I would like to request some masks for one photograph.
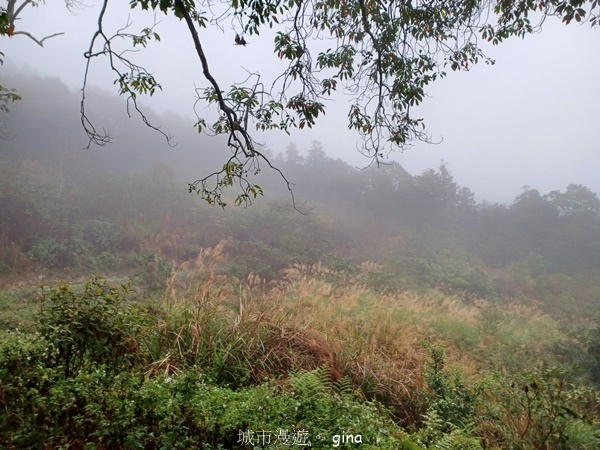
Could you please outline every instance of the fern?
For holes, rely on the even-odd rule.
[[[350,377],[345,376],[338,381],[333,383],[334,388],[336,393],[343,397],[346,396],[350,396],[354,394],[354,389],[351,382]]]
[[[477,438],[472,437],[475,433],[475,425],[471,422],[467,421],[460,427],[454,425],[446,421],[442,418],[437,410],[431,409],[424,415],[425,421],[425,426],[414,436],[419,443],[432,450],[454,450],[458,449],[465,450],[481,450],[481,444]]]
[[[460,429],[454,429],[451,433],[443,435],[440,439],[433,444],[430,448],[434,450],[454,450],[458,449],[465,450],[481,450],[482,448],[478,440],[468,436],[464,430]]]
[[[322,366],[312,371],[299,373],[290,379],[290,383],[294,390],[302,397],[306,399],[315,397],[323,393],[331,393],[336,392],[336,388],[332,380],[327,366]]]

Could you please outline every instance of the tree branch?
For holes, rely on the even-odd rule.
[[[137,102],[137,93],[148,93],[153,94],[156,88],[161,89],[160,85],[146,69],[135,64],[123,56],[124,52],[120,53],[115,52],[112,47],[112,41],[116,38],[132,38],[135,46],[136,41],[143,42],[149,38],[150,28],[142,37],[123,33],[121,32],[132,24],[128,21],[124,28],[117,31],[115,35],[109,38],[103,30],[103,22],[107,7],[108,0],[104,0],[97,22],[97,29],[92,37],[88,51],[83,54],[87,60],[82,90],[81,110],[81,122],[89,139],[88,148],[92,143],[101,146],[111,142],[112,138],[105,130],[100,134],[87,116],[85,110],[86,91],[91,59],[103,55],[109,58],[111,70],[116,73],[118,77],[114,84],[119,84],[119,94],[127,94],[127,113],[131,117],[129,109],[131,103],[136,111],[140,116],[145,125],[163,135],[170,146],[175,146],[171,142],[172,136],[164,132],[158,127],[152,124],[140,108]],[[103,46],[101,50],[94,52],[95,43],[99,37],[103,40]],[[127,71],[123,72],[116,67],[117,62],[122,64]]]
[[[201,62],[204,76],[210,82],[214,89],[218,99],[218,106],[226,115],[230,131],[230,140],[234,141],[234,147],[243,152],[246,157],[252,157],[256,155],[253,143],[246,129],[242,127],[234,110],[227,105],[223,97],[222,92],[218,84],[210,72],[207,59],[204,52],[196,29],[193,21],[189,13],[186,9],[181,0],[175,0],[175,4],[184,18],[192,37],[196,50]],[[244,143],[239,140],[236,132],[239,132],[242,136]]]
[[[181,0],[175,0],[175,6],[185,21],[192,37],[196,51],[201,63],[204,76],[211,84],[217,99],[218,108],[224,113],[228,125],[224,128],[228,133],[228,146],[233,149],[233,154],[224,165],[223,169],[189,184],[190,192],[198,191],[209,204],[215,203],[223,207],[227,206],[222,197],[223,188],[231,186],[236,180],[243,192],[235,199],[235,204],[250,203],[252,198],[262,194],[262,190],[259,186],[248,181],[248,173],[258,174],[260,170],[260,160],[264,161],[270,168],[278,172],[285,182],[295,208],[295,201],[291,184],[280,170],[274,166],[267,157],[255,148],[254,142],[247,129],[248,109],[245,110],[243,124],[234,109],[227,104],[220,87],[211,73],[197,30],[191,15]],[[214,187],[210,186],[210,180],[215,180]],[[240,152],[244,155],[245,160],[240,160]]]
[[[55,33],[51,35],[39,39],[35,37],[30,33],[26,31],[15,31],[15,21],[19,19],[19,15],[24,8],[29,4],[36,5],[32,3],[32,0],[24,0],[22,4],[15,9],[16,4],[16,0],[7,0],[7,6],[6,10],[8,17],[8,23],[10,32],[12,36],[19,35],[23,35],[28,37],[41,47],[43,47],[43,42],[48,39],[61,35],[66,34],[63,32]]]
[[[66,34],[63,32],[55,33],[51,35],[45,37],[39,40],[32,35],[28,32],[24,31],[15,31],[14,33],[13,31],[13,36],[18,35],[24,35],[28,37],[41,47],[43,47],[43,42],[48,39],[61,35],[62,35]]]

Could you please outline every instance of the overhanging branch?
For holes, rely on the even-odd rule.
[[[15,31],[15,22],[20,19],[19,15],[26,6],[29,5],[35,6],[37,5],[30,0],[24,0],[22,4],[17,7],[16,4],[16,0],[7,0],[7,6],[6,10],[8,18],[8,28],[10,36],[22,35],[28,37],[41,47],[42,47],[45,40],[61,35],[65,34],[64,32],[60,32],[49,35],[42,38],[37,38],[29,32],[21,30]],[[67,5],[69,6],[69,1],[67,1]]]
[[[137,103],[137,93],[148,93],[152,95],[156,89],[161,87],[150,73],[144,68],[139,66],[123,56],[125,52],[117,52],[113,50],[112,41],[117,38],[132,38],[135,46],[136,38],[138,42],[149,39],[150,30],[145,35],[139,36],[121,33],[132,24],[128,21],[123,29],[117,31],[115,35],[109,37],[104,33],[103,22],[107,7],[108,0],[104,0],[97,22],[97,28],[91,40],[89,48],[83,55],[87,59],[82,90],[81,110],[81,121],[89,140],[87,148],[92,144],[102,146],[112,141],[111,137],[105,130],[98,132],[87,116],[85,109],[86,91],[91,59],[100,56],[105,56],[109,58],[111,70],[117,74],[117,79],[114,83],[119,85],[119,94],[127,95],[127,112],[130,117],[130,103],[142,119],[145,125],[163,135],[169,145],[174,146],[171,142],[172,137],[150,122]],[[95,51],[95,44],[98,39],[104,42],[101,50]],[[124,66],[125,72],[118,68],[117,64]]]
[[[18,35],[23,35],[28,37],[32,40],[37,44],[42,47],[45,40],[50,39],[50,38],[66,34],[63,32],[55,33],[51,35],[45,37],[41,39],[38,39],[32,35],[28,32],[24,31],[16,31],[12,33],[13,36]]]
[[[222,169],[189,184],[190,192],[198,191],[209,204],[215,203],[223,207],[227,205],[222,197],[223,189],[237,182],[242,192],[235,200],[236,204],[247,204],[258,195],[262,195],[262,188],[248,180],[248,173],[260,173],[260,160],[264,161],[270,168],[278,172],[285,182],[295,208],[295,202],[291,184],[281,171],[273,165],[267,157],[255,147],[254,142],[247,129],[247,112],[243,120],[239,118],[235,110],[227,104],[222,91],[218,83],[211,73],[197,30],[191,15],[181,0],[175,0],[175,6],[185,21],[192,37],[196,51],[201,63],[204,76],[210,82],[217,98],[218,107],[225,117],[227,125],[224,129],[228,132],[228,146],[233,149],[233,154],[224,165]]]

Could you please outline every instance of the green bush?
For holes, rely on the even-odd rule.
[[[358,400],[352,393],[336,388],[336,384],[323,378],[323,370],[298,374],[288,384],[268,383],[237,390],[211,385],[197,369],[190,368],[176,375],[147,378],[131,372],[112,373],[105,365],[89,368],[68,379],[59,376],[56,369],[42,366],[39,370],[43,377],[35,377],[26,387],[21,384],[25,378],[7,378],[0,370],[0,380],[10,394],[10,404],[2,399],[0,445],[15,445],[19,448],[56,448],[64,446],[91,448],[234,449],[247,449],[250,442],[257,448],[271,449],[282,448],[284,440],[311,443],[313,449],[354,448],[354,445],[340,443],[350,435],[360,440],[360,448],[373,449],[412,448],[406,434],[395,426],[381,407]],[[29,347],[21,345],[20,354],[13,357],[27,359]],[[7,357],[0,360],[0,368],[5,368]]]
[[[12,290],[0,290],[0,329],[10,330],[13,329],[30,329],[34,326],[33,313],[35,310],[35,305],[29,299],[32,293],[28,290],[10,289]]]
[[[445,368],[444,348],[440,345],[423,342],[422,344],[426,350],[430,359],[425,366],[424,377],[428,387],[427,399],[429,404],[428,413],[434,412],[445,424],[440,431],[448,432],[457,427],[461,428],[470,422],[474,414],[476,394],[475,389],[466,385],[458,371],[451,374]]]
[[[108,284],[107,279],[95,278],[83,285],[83,290],[76,292],[69,283],[59,283],[57,287],[49,288],[42,288],[39,299],[41,303],[38,318],[40,334],[57,350],[55,363],[63,367],[65,376],[70,377],[87,364],[106,364],[115,370],[131,366],[139,355],[139,345],[136,338],[141,329],[143,318],[137,308],[132,304],[127,302],[128,286],[113,287]]]
[[[264,242],[255,239],[244,241],[234,239],[227,252],[232,256],[231,261],[227,266],[226,270],[228,275],[241,279],[246,279],[249,273],[254,273],[265,279],[275,279],[278,271],[294,263],[294,255],[287,254],[280,248],[274,247]]]
[[[587,341],[587,351],[590,357],[589,363],[587,365],[587,369],[593,382],[598,386],[600,386],[600,319],[596,319],[596,327],[590,331]]]
[[[61,244],[59,244],[54,238],[40,238],[33,242],[27,255],[32,260],[39,263],[43,266],[52,267],[56,265],[59,259],[59,256],[66,251]]]
[[[578,421],[571,421],[567,426],[565,433],[568,445],[570,450],[587,450],[600,448],[600,430],[598,426],[586,421],[580,420]]]
[[[151,253],[146,255],[140,255],[135,257],[135,261],[138,266],[138,270],[133,276],[133,280],[136,285],[142,288],[144,295],[151,295],[165,290],[167,280],[171,273],[171,265],[162,257],[155,253]]]
[[[243,449],[242,440],[253,435],[255,448],[275,449],[277,440],[303,439],[317,449],[352,448],[358,442],[365,449],[396,449],[412,441],[393,423],[385,409],[356,396],[348,379],[332,382],[327,365],[311,372],[300,372],[284,380],[243,386],[235,373],[230,387],[225,382],[229,373],[243,368],[234,356],[232,361],[225,359],[229,353],[236,354],[238,338],[227,344],[228,329],[218,311],[205,304],[207,319],[193,314],[177,319],[193,319],[202,335],[196,337],[196,344],[206,347],[198,354],[206,357],[192,359],[170,371],[153,370],[141,354],[141,348],[148,348],[158,335],[152,330],[158,323],[152,323],[127,300],[127,286],[113,287],[106,280],[96,278],[77,289],[65,283],[41,291],[41,307],[37,319],[39,334],[4,334],[0,342],[0,447],[32,448],[37,449],[66,447],[85,448],[160,448]],[[156,318],[159,322],[168,318],[174,311]],[[207,287],[205,302],[211,299],[211,288]]]
[[[482,383],[483,393],[480,399],[482,403],[478,409],[477,420],[490,445],[510,449],[551,448],[555,449],[598,448],[587,444],[598,441],[600,430],[598,423],[600,408],[600,398],[597,391],[589,388],[575,386],[569,382],[569,372],[563,369],[550,368],[524,372],[510,376],[495,373]]]
[[[76,264],[82,268],[102,268],[113,267],[117,260],[115,255],[119,249],[119,245],[122,235],[120,228],[113,223],[101,220],[89,219],[80,221],[73,226],[69,246],[69,250],[74,259]]]
[[[35,448],[34,442],[43,443],[42,430],[34,424],[43,412],[43,400],[49,393],[53,385],[58,379],[57,372],[47,366],[47,360],[57,357],[55,348],[37,334],[27,334],[19,332],[9,332],[0,334],[0,447],[5,448],[3,444],[14,443],[20,448]]]

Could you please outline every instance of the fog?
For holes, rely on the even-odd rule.
[[[379,167],[359,155],[356,135],[346,129],[348,98],[338,95],[313,129],[255,135],[276,169],[247,174],[256,196],[248,207],[234,207],[239,190],[226,188],[220,208],[189,192],[189,183],[221,169],[230,153],[222,136],[199,135],[193,127],[194,89],[206,86],[188,36],[177,20],[166,19],[157,26],[162,41],[139,53],[128,53],[155,74],[165,89],[139,101],[148,121],[174,137],[171,143],[129,111],[102,59],[94,61],[86,93],[86,117],[113,137],[111,145],[89,147],[80,112],[84,57],[96,20],[93,4],[70,15],[60,2],[29,9],[18,26],[42,36],[64,30],[66,34],[46,40],[44,49],[20,35],[3,39],[2,87],[16,88],[23,99],[0,113],[0,448],[238,448],[251,443],[252,429],[275,430],[282,446],[290,444],[288,429],[312,437],[315,450],[361,442],[372,448],[566,448],[598,448],[600,437],[600,158],[597,145],[600,65],[596,31],[548,22],[543,33],[487,49],[497,64],[476,66],[468,73],[452,73],[431,87],[416,116],[425,118],[433,144],[417,143]],[[260,70],[266,82],[280,70],[268,45],[273,36],[247,37],[248,47],[234,46],[235,28],[202,33],[212,71],[223,87]],[[127,2],[111,3],[105,30],[109,36],[130,21],[132,33],[154,22],[154,15],[128,14]]]
[[[566,26],[548,19],[542,33],[522,40],[512,40],[486,50],[497,63],[493,66],[479,65],[468,73],[456,72],[433,84],[427,92],[429,96],[419,110],[436,145],[417,143],[408,151],[389,154],[390,160],[396,161],[414,175],[445,161],[459,183],[474,189],[478,200],[511,202],[525,184],[546,191],[559,188],[571,183],[582,183],[596,191],[600,191],[600,154],[597,142],[600,66],[598,31],[575,25]],[[5,67],[60,79],[73,90],[81,88],[85,63],[83,56],[95,27],[98,5],[90,5],[69,13],[60,1],[23,11],[20,27],[42,37],[62,30],[66,34],[47,40],[43,49],[22,35],[4,39]],[[152,14],[130,13],[127,4],[110,4],[106,29],[109,35],[131,21],[131,30],[136,31],[158,21],[157,29],[162,41],[135,55],[155,74],[164,89],[153,98],[142,102],[160,112],[171,111],[186,118],[189,126],[193,125],[194,88],[207,86],[187,31],[178,20]],[[219,30],[213,27],[201,33],[211,69],[222,86],[241,80],[250,72],[260,71],[267,78],[280,70],[279,61],[272,53],[272,34],[249,38],[248,47],[233,46],[234,31],[230,29]],[[369,162],[356,151],[358,136],[346,129],[347,103],[342,96],[327,104],[327,115],[319,119],[314,129],[257,135],[257,140],[276,153],[284,150],[291,141],[301,150],[309,148],[313,141],[321,142],[326,153],[336,158],[342,158],[355,167],[365,167]],[[112,74],[108,73],[105,61],[97,60],[92,65],[91,83],[115,93]]]

